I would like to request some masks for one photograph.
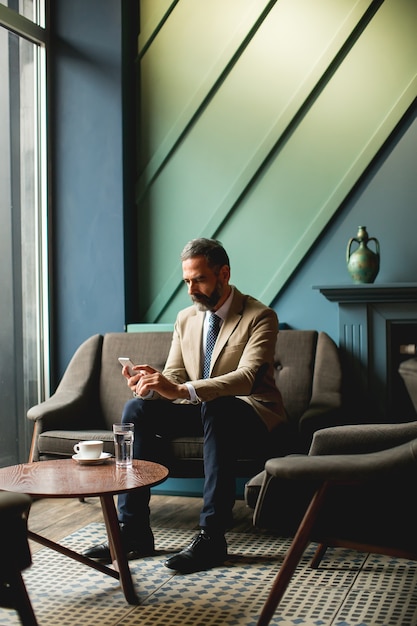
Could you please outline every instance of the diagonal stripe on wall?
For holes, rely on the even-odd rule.
[[[415,35],[417,4],[414,0],[338,0],[256,0],[181,0],[176,2],[141,0],[141,30],[139,53],[141,103],[140,110],[140,170],[137,184],[139,259],[138,285],[141,321],[172,322],[179,308],[189,304],[185,290],[181,288],[180,251],[187,240],[199,236],[219,237],[228,250],[232,263],[232,283],[270,304],[312,246],[417,95],[417,42]]]

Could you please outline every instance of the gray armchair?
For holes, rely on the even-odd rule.
[[[27,417],[35,423],[30,460],[41,460],[72,456],[74,444],[83,439],[99,438],[104,441],[104,451],[113,452],[112,424],[120,419],[124,403],[132,396],[122,376],[117,357],[127,356],[137,363],[147,363],[162,370],[170,347],[172,332],[149,332],[110,333],[103,336],[96,335],[86,340],[75,353],[55,393],[48,400],[29,409]],[[236,470],[236,477],[247,477],[264,467],[265,459],[294,452],[307,452],[315,430],[342,422],[342,377],[338,348],[327,334],[314,331],[280,330],[276,345],[276,380],[281,391],[289,418],[288,423],[280,425],[271,435],[270,445],[261,458],[253,458],[250,451],[242,450]],[[178,437],[166,443],[168,448],[170,475],[174,477],[203,477],[203,438],[193,437]]]
[[[270,621],[308,544],[312,541],[320,543],[310,566],[318,567],[328,546],[339,546],[417,560],[417,513],[413,497],[417,484],[417,421],[403,424],[368,424],[330,428],[316,431],[308,456],[299,455],[271,459],[266,462],[259,495],[256,501],[253,520],[256,527],[273,529],[283,536],[291,536],[293,540],[262,610],[257,626],[266,626]],[[417,359],[400,367],[400,374],[408,372],[404,380],[413,402],[417,409]]]
[[[407,425],[362,425],[354,428],[353,440],[349,440],[352,427],[330,428],[316,433],[310,455],[271,459],[266,462],[264,480],[254,513],[254,525],[263,528],[272,528],[283,536],[292,536],[293,540],[274,582],[259,618],[258,626],[266,626],[270,621],[308,544],[313,541],[320,543],[310,566],[317,568],[328,546],[342,546],[366,552],[374,552],[417,560],[417,539],[416,534],[417,514],[413,496],[417,481],[417,422]],[[362,449],[372,450],[374,432],[376,452],[341,453],[344,447],[351,451],[357,442],[366,439],[367,443]],[[385,432],[386,449],[381,449]],[[339,453],[332,454],[334,442]]]
[[[22,576],[20,572],[30,566],[32,561],[27,536],[27,518],[31,504],[31,498],[27,495],[1,491],[0,498],[1,549],[0,574],[0,606],[12,609],[18,612],[21,623],[25,626],[37,626],[37,622]]]

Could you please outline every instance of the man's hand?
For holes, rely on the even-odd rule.
[[[130,377],[127,366],[123,368],[122,373],[127,379],[127,384],[131,390],[141,397],[146,397],[151,391],[155,391],[161,396],[169,400],[184,399],[189,399],[189,393],[186,385],[178,384],[172,382],[162,375],[162,373],[148,365],[136,365],[134,368],[134,375]]]

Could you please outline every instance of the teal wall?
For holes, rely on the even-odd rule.
[[[388,283],[417,282],[417,249],[413,233],[417,231],[417,179],[416,174],[417,152],[417,106],[415,103],[341,208],[337,215],[299,267],[273,304],[282,319],[295,328],[314,328],[328,332],[337,343],[339,339],[338,303],[330,302],[312,287],[319,285],[350,284],[345,262],[348,239],[356,235],[357,227],[365,223],[370,233],[378,238],[381,250],[381,265],[375,283]]]
[[[55,376],[58,380],[77,346],[91,334],[123,329],[125,323],[149,321],[172,322],[178,308],[189,301],[182,286],[178,253],[187,240],[198,235],[219,236],[231,253],[233,282],[275,306],[281,320],[296,328],[319,328],[337,338],[337,307],[311,288],[318,284],[349,282],[345,261],[346,243],[362,224],[381,241],[380,282],[416,281],[417,130],[415,96],[415,0],[398,0],[386,2],[297,0],[275,2],[235,0],[142,1],[137,78],[141,87],[141,102],[135,100],[135,81],[124,76],[123,13],[131,11],[133,25],[136,3],[107,0],[54,0],[55,55],[51,70],[52,183],[53,297]],[[129,146],[135,145],[135,124],[125,116],[126,99],[140,115],[138,164]],[[136,192],[136,207],[129,195],[129,188]]]
[[[409,0],[364,1],[304,0],[257,1],[189,1],[155,3],[151,0],[142,0],[139,46],[140,116],[139,173],[137,185],[139,260],[136,286],[139,295],[137,319],[150,322],[173,322],[178,309],[187,304],[187,296],[182,286],[178,254],[186,240],[199,236],[216,236],[227,246],[232,262],[232,280],[242,289],[269,303],[273,303],[346,202],[417,96],[417,44],[417,3]],[[344,258],[347,239],[356,234],[359,223],[347,224],[340,255],[334,262]],[[375,236],[381,233],[379,223],[366,224]]]

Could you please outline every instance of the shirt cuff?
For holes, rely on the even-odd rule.
[[[190,402],[193,404],[199,404],[200,400],[197,395],[194,386],[189,382],[185,382],[185,384],[188,390],[190,398]]]

